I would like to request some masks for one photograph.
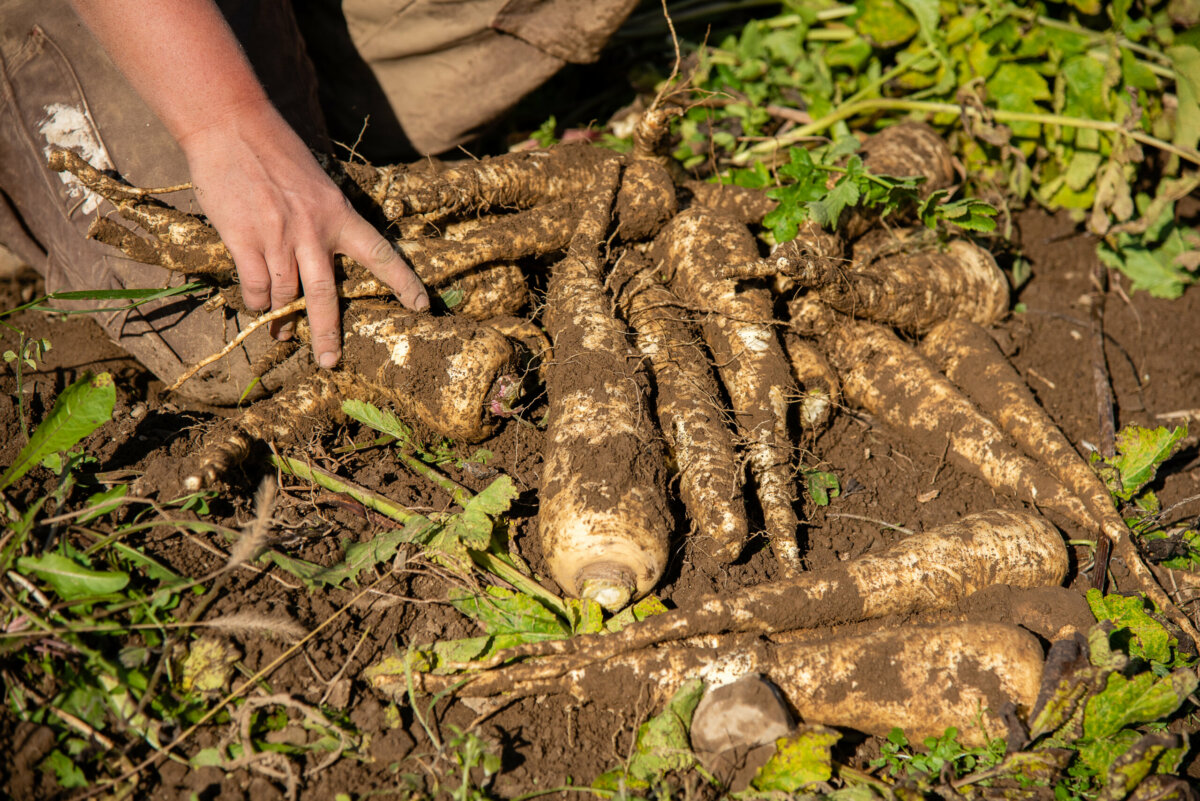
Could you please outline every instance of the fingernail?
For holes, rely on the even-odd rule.
[[[277,330],[274,337],[279,341],[285,341],[292,338],[294,331],[294,323],[286,323]]]
[[[426,292],[422,291],[418,295],[414,303],[414,309],[418,311],[422,311],[426,309],[430,306],[429,296]]]
[[[335,351],[328,351],[318,355],[318,364],[325,369],[331,369],[338,363],[339,354]]]

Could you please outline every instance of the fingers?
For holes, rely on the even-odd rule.
[[[244,303],[249,310],[264,311],[271,306],[271,288],[272,284],[265,259],[261,254],[254,250],[236,249],[231,244],[229,248],[237,269]]]
[[[357,215],[353,215],[343,228],[336,250],[356,260],[391,288],[404,306],[415,311],[425,310],[429,305],[428,293],[418,277],[394,248],[373,226]]]
[[[298,298],[300,293],[300,278],[296,259],[291,252],[273,254],[268,260],[271,283],[270,287],[271,309],[275,310],[287,305]],[[273,321],[269,328],[271,335],[280,340],[290,339],[294,328],[294,316],[290,316]]]
[[[322,249],[297,252],[297,261],[307,303],[307,312],[312,333],[312,348],[318,364],[323,368],[332,368],[340,358],[342,342],[336,282],[334,274],[331,255]]]

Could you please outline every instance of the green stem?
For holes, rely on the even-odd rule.
[[[1107,33],[1096,31],[1044,16],[1038,16],[1035,21],[1044,27],[1076,34],[1087,38],[1092,41],[1107,39]],[[1167,64],[1171,63],[1170,59],[1165,54],[1136,43],[1124,37],[1116,37],[1116,43],[1121,47]]]
[[[406,523],[413,518],[415,513],[396,503],[363,487],[289,457],[281,457],[273,453],[269,459],[273,465],[290,474],[309,481],[332,491],[348,495],[367,507],[401,523]]]
[[[566,606],[562,599],[522,573],[498,555],[485,551],[469,551],[472,559],[481,569],[492,574],[508,583],[521,592],[537,598],[551,608],[565,620],[571,619]]]
[[[861,88],[843,102],[850,104],[863,100],[866,96],[873,93],[890,81],[907,71],[920,60],[933,54],[933,46],[928,44],[911,54],[903,54],[896,66],[885,72],[875,79]]]
[[[465,487],[439,472],[431,466],[402,450],[397,450],[398,457],[410,470],[428,480],[450,495],[456,504],[465,507],[467,501],[472,497],[472,493]]]
[[[966,115],[982,121],[986,114],[978,109],[949,103],[882,98],[877,98],[843,105],[826,116],[806,125],[800,126],[775,139],[757,144],[732,158],[732,164],[743,165],[757,157],[791,145],[814,135],[839,122],[861,114],[877,111],[908,111],[927,114],[948,114],[960,117]],[[1096,130],[1127,136],[1140,143],[1169,153],[1200,166],[1200,154],[1138,131],[1129,131],[1119,122],[1070,117],[1045,113],[1031,113],[989,109],[986,116],[1001,123],[1021,122]]]

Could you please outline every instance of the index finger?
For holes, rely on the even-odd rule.
[[[405,307],[415,311],[425,310],[429,305],[429,298],[426,289],[416,274],[391,244],[363,218],[354,215],[343,228],[335,250],[356,260],[391,288]]]

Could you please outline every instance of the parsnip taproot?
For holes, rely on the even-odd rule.
[[[912,738],[940,736],[951,726],[958,728],[961,744],[979,747],[1008,732],[1003,714],[1011,703],[1018,713],[1028,714],[1037,700],[1045,659],[1037,637],[1018,627],[990,622],[926,627],[914,626],[806,642],[777,644],[744,635],[709,636],[695,641],[624,653],[609,659],[581,664],[561,674],[512,682],[504,686],[466,681],[455,692],[466,697],[503,694],[509,698],[568,693],[581,701],[625,706],[629,698],[650,696],[662,703],[686,681],[699,678],[716,687],[755,672],[769,678],[783,693],[804,723],[840,726],[882,736],[899,726]],[[385,661],[368,671],[368,679],[381,691],[403,694],[408,687],[399,667]],[[415,683],[427,690],[442,686],[448,677],[410,674]]]
[[[1038,515],[1020,511],[993,510],[970,515],[905,539],[883,551],[831,567],[799,573],[784,579],[746,587],[735,592],[698,598],[686,608],[671,610],[634,624],[617,633],[527,644],[501,653],[481,667],[489,667],[520,658],[537,656],[542,658],[481,672],[471,678],[475,693],[501,693],[514,684],[556,677],[581,666],[665,643],[731,632],[766,634],[831,626],[884,617],[950,609],[972,593],[995,585],[1029,588],[1060,585],[1069,565],[1064,540],[1055,527]]]
[[[569,594],[593,599],[613,611],[652,589],[665,568],[672,522],[667,506],[665,482],[666,460],[660,433],[651,418],[647,381],[621,324],[613,317],[612,302],[602,287],[600,248],[606,237],[618,174],[614,163],[605,182],[583,202],[581,220],[566,257],[551,268],[544,322],[556,355],[545,378],[549,409],[539,502],[538,537],[552,577]]]
[[[1191,636],[1200,642],[1200,636],[1191,620],[1179,610],[1162,589],[1134,546],[1129,528],[1115,507],[1105,486],[1034,397],[1028,387],[985,330],[965,320],[949,320],[933,328],[922,341],[920,350],[927,357],[1010,435],[1027,455],[1050,468],[1063,483],[1082,500],[1088,511],[1114,543],[1116,555],[1126,564],[1140,591],[1148,596]]]
[[[656,238],[654,254],[671,280],[671,287],[688,306],[701,312],[701,330],[733,406],[736,424],[745,448],[765,520],[766,530],[776,557],[787,569],[799,569],[800,559],[797,537],[798,522],[793,506],[796,495],[790,467],[790,440],[787,428],[787,405],[798,394],[773,326],[773,306],[768,289],[755,287],[738,287],[736,281],[722,276],[725,264],[749,262],[758,256],[754,238],[743,224],[698,206],[678,214]]]
[[[838,369],[846,402],[862,408],[931,453],[944,453],[951,462],[986,481],[991,486],[1044,509],[1053,510],[1090,529],[1097,524],[1079,499],[1034,461],[1016,451],[996,424],[982,414],[954,385],[913,348],[883,326],[842,316],[822,339],[831,363]]]
[[[943,246],[934,245],[877,256],[871,253],[879,246],[868,238],[853,248],[850,265],[827,284],[817,288],[822,300],[837,310],[860,318],[888,324],[907,332],[922,334],[943,320],[962,318],[984,325],[994,324],[1007,313],[1009,305],[1008,281],[989,252],[968,240],[952,240]],[[893,235],[881,232],[880,237]]]
[[[186,488],[195,490],[210,485],[246,459],[256,439],[286,443],[304,439],[317,423],[335,413],[344,398],[355,398],[392,406],[407,419],[436,434],[465,442],[476,442],[492,434],[521,398],[523,383],[517,355],[510,340],[492,327],[461,317],[409,313],[383,301],[353,301],[345,311],[343,357],[337,370],[312,375],[294,388],[251,406],[235,421],[218,427],[204,442],[198,466],[187,477]],[[301,340],[307,339],[308,323],[302,319],[296,329]]]
[[[718,401],[720,394],[708,357],[679,299],[664,286],[648,259],[632,248],[626,251],[614,269],[618,305],[635,333],[636,346],[651,364],[655,388],[655,408],[662,431],[674,455],[679,475],[679,493],[695,531],[697,546],[721,562],[731,562],[739,556],[749,534],[742,494],[742,483],[732,436]]]

